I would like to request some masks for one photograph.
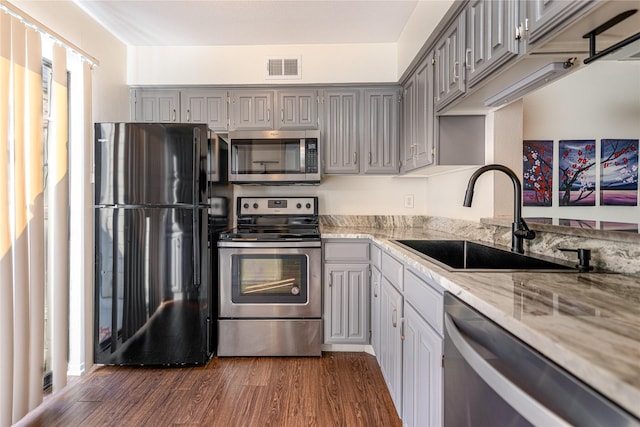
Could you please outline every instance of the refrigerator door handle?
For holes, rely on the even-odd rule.
[[[200,234],[199,213],[199,209],[194,209],[193,214],[193,258],[194,280],[194,286],[199,287],[201,282],[200,265]],[[193,167],[193,204],[199,208],[200,170],[201,165],[200,161],[200,137],[199,133],[194,132],[193,141],[193,150],[194,148],[193,158],[194,162]]]

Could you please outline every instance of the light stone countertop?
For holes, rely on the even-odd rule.
[[[451,272],[391,242],[395,239],[459,239],[459,236],[417,228],[389,229],[321,226],[321,238],[362,238],[371,240],[408,265],[431,283],[435,283],[458,297],[568,371],[636,416],[640,418],[640,278],[626,275],[596,273],[486,272]]]

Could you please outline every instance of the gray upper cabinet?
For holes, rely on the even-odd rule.
[[[407,82],[403,88],[403,97],[402,104],[403,108],[402,123],[401,166],[400,171],[405,172],[432,164],[434,160],[434,77],[433,52],[430,52]]]
[[[364,173],[379,174],[393,174],[398,173],[399,167],[399,89],[395,87],[387,89],[368,89],[364,91],[364,141],[362,155]]]
[[[324,160],[323,173],[328,174],[358,174],[360,170],[360,160],[359,156],[360,146],[360,133],[359,129],[360,119],[360,90],[348,90],[336,89],[334,90],[324,90],[323,95],[323,104],[322,127]]]
[[[439,111],[464,94],[466,89],[465,78],[464,56],[466,48],[466,40],[465,36],[466,24],[465,11],[463,10],[445,32],[435,45],[435,68],[436,96],[435,108]]]
[[[278,104],[277,108],[279,116],[277,119],[277,129],[318,129],[318,99],[316,90],[288,90],[286,91],[278,91]]]
[[[527,43],[532,46],[540,39],[556,30],[577,12],[595,3],[593,0],[525,0],[526,8],[526,14],[525,29],[527,36]]]
[[[180,122],[180,92],[177,90],[147,90],[133,89],[131,92],[134,116],[133,120],[139,122]]]
[[[230,126],[229,130],[269,130],[274,129],[274,119],[273,115],[274,107],[274,91],[252,90],[232,90],[230,93]]]
[[[511,0],[472,0],[467,7],[466,12],[467,18],[467,47],[465,55],[467,89],[471,88],[494,72],[501,66],[519,54],[520,36],[519,29],[519,2]]]
[[[226,90],[206,89],[192,89],[181,91],[182,102],[181,105],[181,121],[189,123],[206,123],[210,129],[218,132],[228,130],[228,98]]]

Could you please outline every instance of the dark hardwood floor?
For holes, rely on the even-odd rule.
[[[47,398],[43,404],[16,425],[22,426],[159,426],[178,425],[201,426],[296,426],[365,426],[369,427],[401,425],[380,370],[374,357],[365,353],[347,353],[329,352],[320,357],[298,358],[214,358],[206,366],[175,368],[114,367],[97,367],[61,391]]]

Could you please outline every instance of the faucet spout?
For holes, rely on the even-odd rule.
[[[463,206],[470,207],[472,203],[475,184],[478,178],[487,171],[494,170],[503,172],[511,179],[514,189],[514,218],[512,226],[512,245],[511,249],[513,252],[524,253],[523,243],[523,239],[533,239],[535,236],[535,232],[529,229],[521,215],[522,199],[522,190],[520,181],[516,174],[509,168],[503,165],[497,164],[491,164],[480,167],[473,173],[469,180],[464,199]]]

